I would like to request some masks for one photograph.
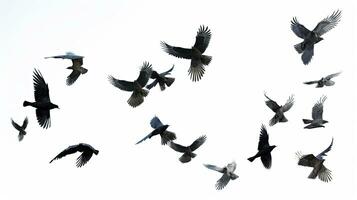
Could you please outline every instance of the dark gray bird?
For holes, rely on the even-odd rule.
[[[190,59],[191,61],[190,67],[188,71],[188,72],[190,76],[191,80],[195,82],[200,80],[202,77],[205,71],[205,67],[204,66],[209,64],[210,63],[212,58],[211,56],[203,55],[209,44],[211,37],[211,32],[209,28],[203,25],[201,25],[197,33],[195,43],[193,47],[189,49],[190,48],[184,48],[172,46],[164,42],[161,42],[161,47],[162,45],[163,50],[169,54],[179,58]]]
[[[173,64],[172,68],[165,72],[159,74],[157,71],[153,71],[150,78],[153,79],[154,79],[154,81],[146,86],[146,88],[150,90],[150,89],[154,87],[158,84],[159,84],[161,91],[165,90],[166,86],[169,87],[172,85],[175,80],[175,78],[170,77],[166,77],[166,75],[170,75],[170,72],[173,70],[174,66]]]
[[[144,88],[151,77],[152,71],[151,63],[150,65],[148,62],[144,62],[141,68],[140,74],[136,80],[132,82],[128,81],[122,80],[117,79],[111,76],[108,77],[108,79],[112,85],[124,91],[132,92],[132,94],[128,100],[128,104],[133,107],[136,107],[143,103],[145,97],[148,95],[149,91],[145,89]]]
[[[322,40],[323,40],[322,35],[326,33],[337,25],[341,18],[341,11],[338,10],[333,12],[333,14],[327,17],[318,23],[316,27],[311,31],[306,28],[306,27],[299,23],[296,17],[295,16],[291,22],[291,28],[294,33],[304,41],[300,43],[294,46],[295,50],[300,54],[302,53],[301,57],[304,64],[307,65],[311,60],[314,54],[314,45]]]
[[[176,139],[176,137],[175,133],[166,130],[170,126],[168,125],[163,125],[163,124],[158,117],[155,116],[151,121],[150,124],[151,126],[154,130],[149,134],[138,142],[135,144],[138,144],[146,140],[147,139],[149,139],[154,136],[159,135],[161,136],[161,143],[162,145],[166,145],[169,142]]]
[[[14,122],[12,118],[11,120],[12,124],[15,129],[19,131],[18,138],[19,142],[20,140],[21,142],[26,134],[26,131],[25,130],[28,124],[28,118],[26,117],[23,122],[22,126],[21,126],[15,122]]]
[[[204,144],[206,140],[206,136],[204,135],[197,139],[189,146],[184,146],[177,144],[173,142],[169,142],[168,145],[174,150],[178,152],[183,153],[183,155],[179,158],[180,162],[185,163],[189,162],[192,158],[196,157],[196,153],[192,153],[197,149],[203,144]]]
[[[338,73],[331,74],[325,77],[323,77],[319,80],[305,82],[303,83],[309,85],[313,84],[317,84],[316,87],[317,88],[321,88],[325,86],[331,86],[335,84],[335,82],[331,80],[333,78],[339,75],[342,72],[338,72]]]
[[[67,69],[71,69],[72,71],[70,75],[67,78],[66,82],[68,86],[72,85],[78,78],[81,74],[84,74],[88,72],[88,71],[86,68],[82,67],[83,63],[83,56],[75,55],[74,53],[68,52],[64,55],[60,55],[56,56],[45,57],[45,59],[49,58],[53,58],[70,59],[72,62],[72,66],[67,67]]]
[[[39,70],[35,69],[34,72],[33,78],[34,84],[34,90],[35,102],[32,102],[24,101],[23,104],[24,107],[29,106],[36,108],[36,114],[37,120],[40,126],[46,129],[50,127],[51,125],[50,110],[55,108],[59,108],[57,105],[52,103],[50,99],[48,86]]]
[[[51,164],[54,160],[56,160],[66,156],[70,154],[73,154],[77,152],[81,152],[81,155],[77,158],[76,165],[77,167],[81,167],[85,165],[91,158],[93,154],[98,155],[99,151],[93,148],[91,145],[83,143],[78,143],[80,144],[70,146],[57,155],[57,156],[50,161]]]
[[[310,124],[304,127],[305,129],[309,129],[321,127],[326,127],[322,124],[328,123],[329,122],[325,120],[324,121],[322,116],[323,114],[323,104],[327,98],[326,96],[322,96],[315,104],[312,109],[312,120],[308,119],[303,119],[304,124]]]
[[[263,124],[261,127],[259,142],[258,145],[258,153],[255,155],[247,159],[251,162],[253,162],[256,158],[260,157],[263,164],[265,168],[270,169],[272,164],[272,159],[271,152],[276,146],[274,145],[270,146],[269,143],[269,137],[265,126]]]
[[[203,165],[209,169],[219,172],[223,174],[221,178],[216,182],[215,186],[217,190],[221,190],[222,189],[228,184],[230,180],[234,180],[238,178],[239,176],[235,174],[234,173],[234,172],[236,168],[236,164],[237,163],[234,162],[230,163],[226,166],[222,168],[217,166],[208,164],[205,164]]]
[[[285,117],[284,113],[288,111],[293,106],[294,102],[294,96],[292,95],[288,98],[287,102],[283,105],[279,105],[265,94],[264,94],[267,99],[268,99],[265,103],[275,114],[271,120],[270,121],[269,125],[272,126],[279,122],[286,122],[289,120]]]
[[[316,156],[312,154],[303,155],[299,152],[296,153],[297,156],[299,160],[298,165],[309,167],[312,167],[313,169],[308,178],[313,179],[317,177],[322,181],[324,182],[328,182],[332,180],[332,178],[331,171],[324,166],[323,164],[325,160],[323,157],[331,150],[333,143],[333,137],[330,145],[329,145],[327,149],[326,149]]]

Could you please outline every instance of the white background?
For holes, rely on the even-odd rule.
[[[354,139],[356,118],[354,69],[356,52],[355,7],[350,1],[192,1],[74,1],[70,0],[54,1],[2,1],[0,8],[0,81],[1,96],[0,135],[0,199],[73,199],[77,198],[94,199],[203,199],[254,199],[258,198],[299,199],[303,197],[323,199],[354,199],[356,186],[356,153]],[[108,74],[121,79],[133,80],[138,76],[139,68],[143,61],[148,61],[160,72],[176,66],[172,73],[176,80],[172,86],[162,93],[157,87],[152,90],[142,105],[133,110],[126,102],[131,94],[114,88],[107,80]],[[172,45],[191,47],[194,43],[196,32],[201,24],[207,25],[212,31],[212,38],[206,54],[214,56],[201,81],[197,83],[191,82],[187,74],[189,61],[169,56],[160,47],[161,39]],[[302,41],[290,29],[290,21],[294,16],[309,29],[313,29],[317,23],[337,9],[343,10],[342,19],[336,28],[322,37],[326,39],[315,46],[315,55],[308,66],[304,66],[293,45]],[[252,163],[245,160],[256,153],[261,123],[267,124],[273,113],[264,103],[264,91],[280,104],[284,104],[290,94],[295,94],[296,103],[286,115],[290,122],[268,128],[270,143],[278,146],[272,153],[273,161],[271,170],[265,170],[259,159]],[[180,154],[165,146],[160,146],[160,138],[153,138],[139,145],[133,145],[152,130],[148,122],[157,114],[162,121],[170,125],[169,130],[177,134],[177,143],[188,145],[201,135],[206,134],[209,139],[197,152],[198,156],[186,165],[178,161]],[[23,100],[34,101],[32,76],[34,67],[40,69],[50,89],[51,100],[61,108],[51,111],[52,127],[47,130],[40,128],[36,120],[34,108],[22,107]],[[329,183],[307,179],[311,169],[296,165],[295,151],[318,154],[329,145],[332,137],[336,140],[324,164],[333,172],[333,181]],[[50,160],[68,146],[80,142],[89,143],[100,151],[98,156],[93,156],[87,165],[79,169],[75,167],[76,154],[48,164]],[[85,57],[84,65],[90,72],[80,77],[73,86],[66,86],[65,80],[70,71],[64,68],[71,65],[69,60],[46,59],[42,57],[62,54],[69,50]],[[215,191],[214,184],[221,175],[202,166],[203,162],[222,166],[234,160],[237,162],[238,179],[229,183],[223,191]],[[324,118],[329,121],[325,128],[309,130],[303,129],[302,118],[310,118],[312,106],[323,94],[327,95]],[[301,83],[316,79],[343,70],[333,87],[318,89]],[[16,130],[11,126],[10,117],[21,124],[25,116],[29,117],[28,135],[19,144]]]

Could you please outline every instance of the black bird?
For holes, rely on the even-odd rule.
[[[82,67],[83,63],[83,56],[76,55],[70,52],[68,52],[64,55],[62,55],[47,57],[45,57],[45,59],[49,58],[53,58],[70,59],[72,62],[72,66],[66,68],[72,70],[71,74],[67,77],[66,84],[69,86],[73,84],[78,78],[81,74],[84,74],[88,72],[88,71],[86,68]]]
[[[108,77],[108,79],[112,85],[120,89],[120,90],[132,92],[132,94],[128,100],[128,104],[133,107],[136,107],[143,103],[145,97],[148,95],[149,91],[145,89],[144,88],[149,80],[151,76],[152,72],[151,64],[147,63],[149,62],[144,62],[141,68],[141,70],[138,78],[134,81],[133,82],[122,80],[117,79],[111,76]]]
[[[222,168],[217,166],[208,164],[205,164],[203,165],[209,169],[222,173],[223,173],[222,177],[216,182],[215,186],[217,190],[221,190],[222,189],[228,184],[230,180],[234,180],[238,178],[239,176],[235,174],[234,173],[234,172],[236,168],[236,164],[237,163],[234,162],[230,163],[226,166]]]
[[[34,90],[35,102],[32,102],[24,101],[23,104],[24,107],[29,106],[36,108],[36,112],[37,120],[40,126],[46,129],[50,127],[51,125],[50,110],[55,108],[59,108],[57,105],[52,103],[49,96],[49,88],[42,75],[41,72],[36,69],[35,68],[33,77],[34,85]]]
[[[299,23],[296,17],[295,16],[291,22],[291,28],[294,33],[299,37],[304,40],[304,41],[294,46],[295,50],[300,54],[302,53],[301,57],[304,64],[306,65],[310,62],[312,57],[314,54],[314,45],[322,40],[323,40],[322,35],[326,33],[337,25],[341,18],[341,11],[338,10],[333,12],[333,14],[327,17],[318,23],[316,27],[311,31],[309,30],[304,26]]]
[[[267,99],[268,99],[265,103],[275,114],[273,118],[270,121],[269,125],[272,126],[279,122],[286,122],[289,120],[285,117],[284,113],[288,111],[293,106],[294,102],[294,97],[292,94],[287,101],[283,106],[279,105],[265,94],[264,94]]]
[[[276,146],[274,145],[270,146],[269,143],[269,137],[265,126],[263,124],[261,127],[259,142],[258,147],[258,153],[255,155],[247,159],[251,162],[253,162],[256,158],[260,157],[263,164],[265,168],[269,169],[271,168],[272,160],[271,152]]]
[[[317,177],[322,181],[324,182],[328,182],[332,180],[332,178],[331,171],[324,166],[323,164],[325,160],[322,156],[327,156],[326,153],[327,153],[331,150],[333,143],[333,137],[330,146],[315,157],[313,154],[302,155],[299,151],[295,154],[298,156],[299,162],[298,160],[298,165],[310,167],[314,168],[313,169],[313,170],[307,178],[314,179]]]
[[[327,98],[326,96],[322,96],[317,103],[316,102],[312,109],[312,120],[307,119],[303,119],[304,124],[310,124],[304,127],[305,129],[309,129],[321,127],[325,127],[324,124],[329,122],[325,120],[324,121],[322,116],[323,114],[323,104]]]
[[[28,124],[28,118],[26,117],[23,122],[22,126],[21,126],[15,122],[14,122],[12,118],[11,120],[12,124],[15,129],[19,131],[18,137],[19,141],[22,141],[24,137],[25,134],[26,136],[26,132],[25,130]]]
[[[99,151],[93,148],[91,145],[83,143],[79,143],[78,145],[74,145],[70,146],[57,155],[57,156],[50,161],[51,164],[54,160],[56,160],[66,156],[70,154],[73,154],[77,152],[81,152],[81,155],[77,158],[76,165],[77,167],[81,167],[87,163],[91,158],[93,154],[98,155]]]
[[[208,46],[211,38],[211,32],[209,28],[203,25],[201,25],[197,33],[195,43],[193,47],[189,49],[188,48],[184,48],[172,46],[164,42],[161,42],[161,47],[162,45],[163,50],[169,54],[179,58],[190,59],[191,61],[190,67],[188,71],[188,72],[190,76],[191,80],[195,82],[200,80],[202,77],[205,71],[205,67],[204,66],[209,64],[210,63],[212,58],[211,56],[203,55],[203,54]]]
[[[178,152],[183,153],[183,155],[179,158],[180,162],[185,163],[189,162],[192,158],[196,157],[196,153],[192,153],[197,149],[203,144],[204,144],[206,140],[206,136],[204,135],[197,139],[189,146],[184,146],[177,144],[173,142],[169,142],[168,145],[174,150]]]
[[[135,144],[138,144],[142,142],[147,139],[149,139],[154,136],[156,135],[160,135],[161,137],[161,143],[162,145],[166,145],[169,142],[176,139],[176,137],[175,133],[166,130],[170,126],[168,125],[163,125],[159,118],[155,116],[151,121],[150,124],[151,126],[154,130],[149,134],[138,142]]]
[[[165,90],[166,86],[169,87],[172,85],[175,80],[175,78],[170,77],[166,77],[166,75],[170,75],[170,72],[173,70],[174,66],[172,66],[172,68],[165,72],[159,74],[157,71],[153,71],[150,78],[153,79],[154,79],[154,81],[146,86],[147,90],[148,88],[149,90],[157,85],[158,82],[161,90],[161,91]]]
[[[325,86],[331,86],[335,84],[335,82],[331,80],[333,78],[339,75],[342,72],[338,72],[338,73],[331,74],[325,77],[323,77],[319,80],[305,82],[303,83],[309,85],[313,84],[317,84],[316,88],[321,88]]]

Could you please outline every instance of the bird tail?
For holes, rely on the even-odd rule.
[[[175,78],[167,77],[165,79],[165,84],[169,87],[172,85],[175,80]]]
[[[305,124],[309,124],[312,123],[312,120],[307,119],[303,119],[303,123]]]
[[[254,156],[251,157],[247,159],[251,162],[252,162],[257,158]]]
[[[295,45],[294,46],[295,50],[300,54],[304,51],[303,46],[303,42],[300,43]]]
[[[84,74],[88,72],[88,69],[81,67],[80,68],[81,74]]]
[[[281,118],[280,117],[279,122],[287,122],[289,120],[285,117],[284,113]]]
[[[185,153],[179,158],[179,161],[182,163],[186,163],[190,161],[191,161],[191,156],[189,154]]]
[[[176,137],[175,133],[169,131],[165,131],[164,133],[160,135],[161,137],[161,144],[164,145],[165,145],[169,142],[176,139]]]
[[[211,62],[212,58],[212,56],[203,55],[202,54],[201,59],[202,64],[207,65]]]
[[[33,103],[26,101],[24,101],[23,104],[24,107],[29,106]]]

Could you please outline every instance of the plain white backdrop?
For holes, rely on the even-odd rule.
[[[0,88],[2,93],[0,122],[0,199],[88,199],[210,199],[298,199],[307,197],[311,199],[354,199],[357,179],[355,146],[356,102],[355,78],[356,6],[350,1],[159,1],[39,1],[2,0],[0,4],[0,45]],[[148,60],[159,73],[176,64],[172,75],[177,81],[163,93],[157,88],[152,89],[142,105],[133,109],[126,102],[131,94],[113,87],[107,80],[108,74],[120,79],[133,80],[137,78],[141,64]],[[211,29],[212,37],[206,54],[214,57],[200,83],[192,83],[187,73],[190,61],[172,57],[161,50],[160,41],[183,47],[191,47],[194,43],[196,32],[202,23]],[[304,66],[293,45],[301,41],[290,29],[290,21],[294,16],[309,29],[313,29],[317,23],[337,9],[342,10],[342,19],[335,29],[323,36],[325,40],[315,46],[315,55],[308,66]],[[271,170],[265,169],[258,158],[253,164],[246,159],[256,153],[261,123],[267,124],[273,113],[264,103],[264,92],[280,104],[285,103],[291,93],[295,95],[296,103],[286,115],[290,122],[267,127],[271,143],[278,146],[272,153],[273,161]],[[195,152],[199,155],[186,165],[178,161],[180,154],[165,146],[160,146],[160,138],[153,138],[138,145],[133,145],[152,130],[149,123],[155,115],[170,126],[169,130],[177,134],[177,143],[188,145],[201,135],[207,134],[207,142]],[[34,108],[22,107],[23,100],[34,101],[32,75],[35,67],[40,70],[49,86],[51,100],[61,108],[51,111],[52,127],[47,130],[40,128],[36,120]],[[335,140],[333,148],[328,154],[325,164],[332,172],[333,180],[329,183],[307,179],[312,168],[297,166],[296,151],[317,154],[329,146],[332,136]],[[98,156],[93,156],[87,165],[79,169],[74,166],[77,155],[71,155],[50,164],[48,162],[62,150],[80,142],[89,143],[100,151]],[[71,65],[71,61],[58,59],[45,59],[43,57],[62,54],[69,51],[85,56],[84,65],[90,72],[80,77],[73,86],[66,86],[65,81],[70,71],[64,68]],[[237,162],[238,179],[229,183],[223,191],[215,191],[214,184],[221,175],[202,166],[205,162],[222,166],[234,160]],[[310,118],[312,105],[323,95],[327,95],[323,117],[329,121],[325,128],[308,130],[303,129],[302,118]],[[343,73],[335,79],[336,86],[319,89],[301,83],[339,71]],[[28,133],[22,142],[18,142],[17,133],[10,123],[10,117],[21,124],[25,116],[29,117]]]

